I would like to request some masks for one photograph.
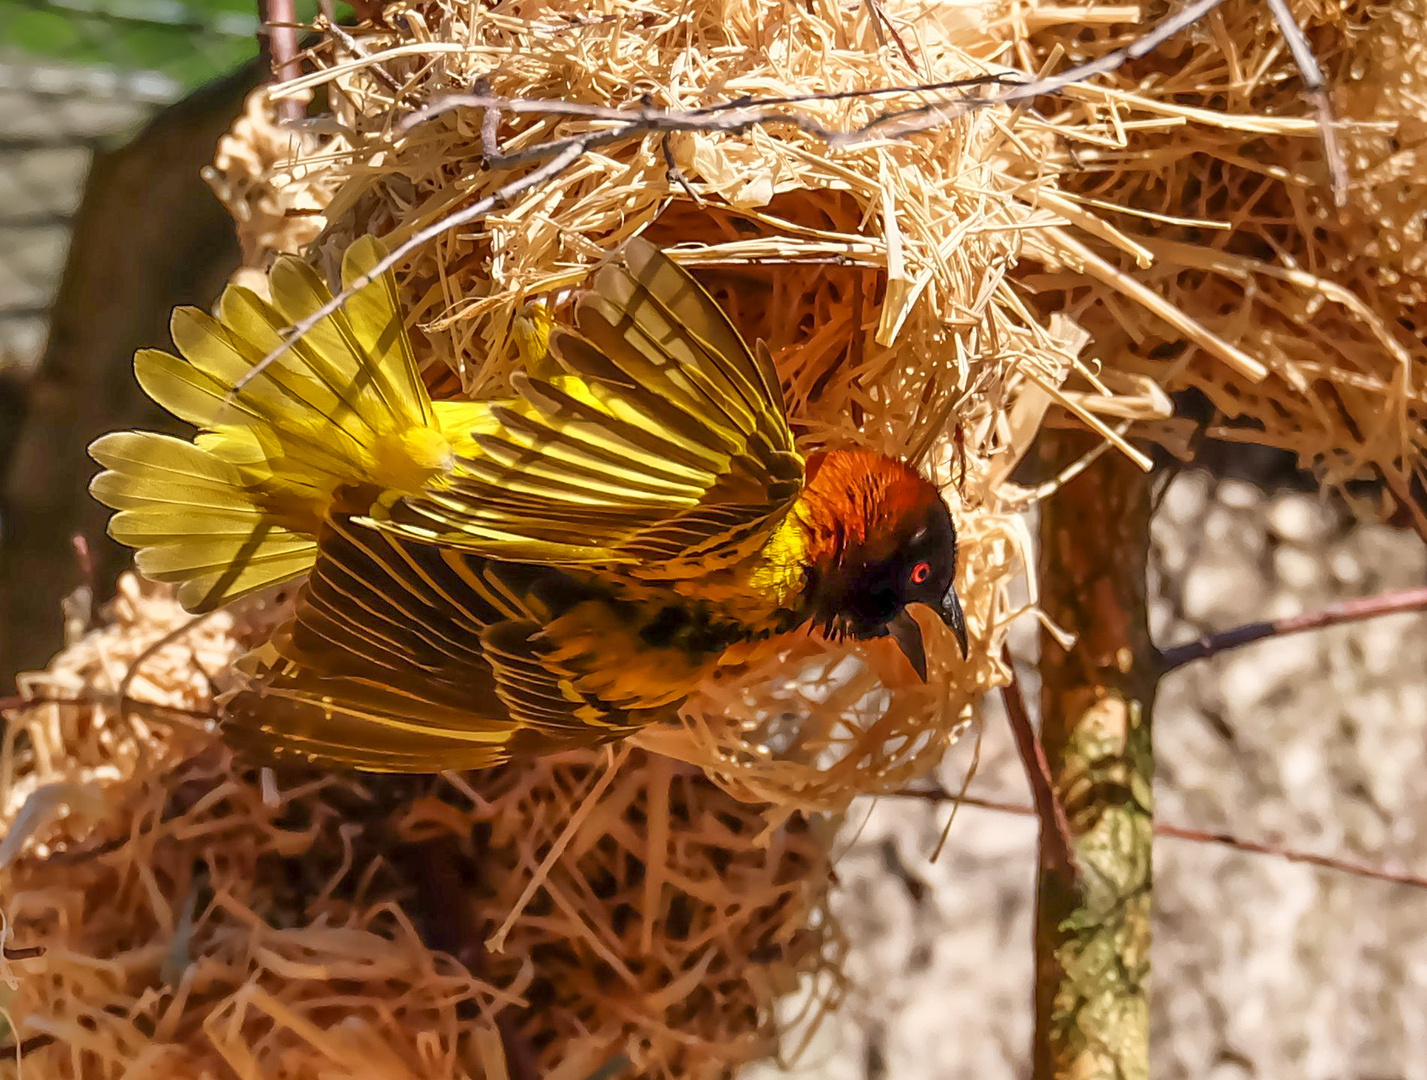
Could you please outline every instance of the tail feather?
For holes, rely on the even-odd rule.
[[[451,463],[453,454],[475,446],[469,433],[490,423],[480,407],[461,401],[435,409],[425,389],[399,309],[395,283],[390,273],[377,277],[254,376],[254,369],[296,325],[331,300],[331,294],[313,270],[296,259],[282,258],[270,274],[271,302],[240,286],[224,290],[216,317],[191,307],[175,311],[171,333],[180,356],[144,349],[135,358],[136,375],[143,388],[161,407],[201,429],[193,442],[142,432],[115,433],[94,442],[90,453],[105,469],[90,486],[97,500],[118,511],[109,524],[113,538],[138,549],[136,564],[144,575],[180,585],[180,600],[190,611],[205,611],[309,571],[317,555],[316,535],[342,489],[370,490],[374,503],[416,490]],[[370,274],[385,253],[377,240],[363,237],[349,248],[343,261],[343,283],[349,286]]]

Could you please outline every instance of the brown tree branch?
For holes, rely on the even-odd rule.
[[[1245,839],[1228,833],[1213,832],[1156,822],[1154,828],[1155,836],[1195,843],[1221,846],[1249,854],[1265,856],[1293,863],[1305,864],[1355,876],[1427,890],[1427,877],[1405,871],[1389,870],[1332,856],[1317,854],[1275,844]],[[907,789],[893,793],[893,797],[913,799],[934,803],[953,803],[1018,816],[1039,818],[1039,811],[1035,807],[974,795],[959,795],[940,787]]]
[[[1172,671],[1186,664],[1269,638],[1280,637],[1402,613],[1427,611],[1427,587],[1389,592],[1335,603],[1317,611],[1268,621],[1254,623],[1203,636],[1199,639],[1159,652],[1160,674]]]
[[[1076,883],[1058,869],[1041,840],[1036,909],[1036,1011],[1032,1059],[1034,1080],[1115,1077],[1119,1080],[1149,1080],[1149,956],[1151,936],[1153,785],[1152,713],[1157,669],[1148,625],[1146,587],[1152,481],[1128,456],[1107,453],[1041,503],[1038,554],[1041,607],[1051,622],[1076,635],[1071,649],[1043,628],[1041,635],[1041,738],[1054,790],[1065,810],[1083,877]],[[1095,445],[1088,432],[1045,431],[1040,442],[1041,463],[1057,472]]]
[[[1044,748],[1035,732],[1016,676],[1012,657],[1008,648],[1003,651],[1003,661],[1012,672],[1011,681],[1001,690],[1015,744],[1024,768],[1041,830],[1042,844],[1048,857],[1054,865],[1078,885],[1081,877],[1081,871],[1074,852],[1073,839],[1063,806],[1056,796]]]
[[[265,50],[269,56],[273,73],[278,81],[285,82],[298,77],[302,73],[298,59],[298,32],[294,0],[261,0]],[[282,98],[275,103],[283,119],[292,122],[302,119],[304,112],[303,103],[294,98]]]

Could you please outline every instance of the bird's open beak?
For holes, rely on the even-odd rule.
[[[954,588],[949,586],[936,610],[944,623],[954,634],[959,644],[964,660],[969,656],[969,642],[964,613],[959,600],[955,593]]]
[[[887,625],[887,631],[903,653],[920,679],[925,682],[927,678],[927,663],[922,633],[919,625],[905,607]],[[953,589],[949,588],[940,603],[933,608],[948,628],[952,631],[959,645],[964,659],[969,655],[969,641],[962,607]]]
[[[907,609],[903,608],[887,625],[888,632],[910,663],[914,671],[924,683],[927,678],[927,664],[922,635],[919,625]]]

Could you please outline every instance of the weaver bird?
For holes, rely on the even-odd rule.
[[[954,587],[957,531],[937,488],[906,463],[857,448],[799,455],[768,349],[750,350],[707,292],[649,242],[634,240],[595,273],[570,326],[546,323],[505,400],[433,402],[423,384],[390,272],[377,277],[268,366],[251,373],[288,330],[332,297],[313,269],[293,258],[280,259],[269,276],[271,303],[240,287],[227,288],[215,317],[189,307],[176,310],[171,328],[180,357],[149,349],[135,358],[138,382],[157,403],[201,430],[192,442],[144,431],[107,434],[90,447],[102,471],[90,490],[115,513],[108,532],[136,550],[140,573],[177,586],[181,604],[196,614],[305,575],[292,618],[262,647],[237,662],[246,682],[222,703],[229,737],[369,771],[426,772],[487,766],[520,754],[601,742],[675,715],[682,701],[720,665],[738,663],[776,636],[805,627],[833,638],[890,636],[925,680],[923,636],[907,605],[927,604],[967,648],[965,623]],[[373,269],[385,252],[367,237],[347,250],[342,279],[349,285]]]

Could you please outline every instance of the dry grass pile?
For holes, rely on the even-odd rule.
[[[1218,433],[1286,448],[1334,482],[1383,475],[1400,498],[1421,478],[1427,442],[1427,349],[1422,345],[1427,326],[1427,160],[1422,151],[1427,100],[1427,10],[1415,0],[1387,7],[1316,0],[1290,4],[1324,71],[1349,180],[1345,207],[1333,206],[1327,164],[1304,83],[1267,5],[1254,0],[1230,0],[1198,26],[1104,80],[1116,92],[1133,94],[1177,121],[1113,147],[1059,161],[1064,183],[1142,245],[1152,260],[1139,276],[1168,301],[1269,367],[1270,378],[1253,384],[1125,305],[1116,291],[1062,274],[1063,295],[1050,294],[1045,301],[1072,314],[1093,334],[1108,362],[1149,374],[1165,387],[1201,389],[1222,414]],[[1143,28],[1119,22],[1035,35],[1031,56],[1089,60],[1125,44]],[[1071,118],[1080,106],[1067,100],[1057,112]]]
[[[211,692],[202,672],[226,665],[241,643],[226,615],[208,619],[145,658],[129,693],[145,702],[118,710],[119,683],[143,650],[189,622],[175,601],[126,577],[111,625],[82,639],[26,683],[27,694],[51,702],[16,711],[6,734],[0,800],[7,829],[0,851],[6,958],[0,962],[0,1044],[19,1036],[25,1075],[43,1078],[202,1075],[400,1078],[546,1076],[581,1080],[622,1057],[645,1076],[714,1077],[774,1050],[773,1006],[777,998],[810,978],[835,993],[838,941],[822,907],[828,873],[825,834],[799,817],[769,831],[761,805],[736,801],[693,768],[638,751],[573,753],[450,780],[365,778],[249,768],[187,715],[204,713]]]

